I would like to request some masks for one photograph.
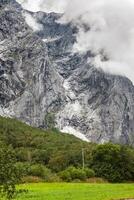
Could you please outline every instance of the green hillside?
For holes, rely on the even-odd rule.
[[[12,145],[16,152],[17,157],[18,161],[23,162],[37,163],[41,163],[47,166],[53,170],[56,171],[60,171],[68,166],[72,165],[75,166],[81,166],[82,164],[82,148],[84,148],[85,152],[85,159],[86,165],[89,165],[89,162],[91,154],[92,149],[95,145],[85,142],[84,142],[77,138],[72,135],[64,134],[55,129],[46,131],[36,128],[31,127],[25,124],[14,119],[0,117],[0,140],[7,144],[8,145]]]
[[[43,130],[36,128],[31,127],[25,124],[14,119],[0,117],[0,141],[8,146],[12,146],[15,153],[16,161],[15,165],[17,166],[23,176],[23,182],[52,181],[64,181],[68,182],[77,181],[89,181],[89,178],[100,177],[111,182],[119,182],[134,181],[134,149],[130,147],[110,143],[101,145],[94,144],[82,141],[79,139],[69,134],[61,133],[56,129],[48,130]]]

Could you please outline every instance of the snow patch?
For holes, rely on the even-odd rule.
[[[45,43],[49,40],[47,39],[42,39],[44,43],[45,41]]]
[[[52,38],[50,37],[41,39],[43,40],[43,42],[47,43],[56,41],[57,40],[61,39],[61,36],[57,36],[59,37]]]
[[[72,127],[68,126],[66,126],[62,128],[64,129],[61,130],[61,132],[68,133],[68,134],[76,136],[78,138],[82,139],[84,141],[90,142],[89,141],[84,134],[83,134],[76,130]]]

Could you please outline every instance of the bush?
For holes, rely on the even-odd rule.
[[[95,175],[94,171],[90,169],[86,168],[84,169],[72,167],[70,167],[65,170],[59,173],[60,178],[64,181],[70,182],[73,181],[77,180],[78,183],[78,180],[83,181],[87,179],[88,178],[94,177]]]
[[[31,165],[30,168],[29,175],[36,176],[44,178],[45,171],[44,173],[45,169],[46,170],[44,166],[40,164],[34,164],[36,165]]]
[[[83,169],[72,167],[71,167],[68,169],[71,175],[72,180],[77,179],[81,180],[85,180],[86,178],[86,173]]]
[[[60,171],[59,176],[63,181],[70,182],[72,181],[71,175],[69,171],[67,170],[65,170],[61,172]]]
[[[36,164],[30,165],[29,163],[25,163],[20,162],[16,163],[16,168],[20,171],[23,176],[22,180],[20,181],[25,182],[44,182],[42,181],[49,182],[58,182],[60,181],[59,177],[55,174],[51,172],[52,171],[44,166],[45,165],[40,164]]]
[[[51,170],[45,167],[44,165],[40,164],[34,164],[36,165],[31,165],[30,168],[29,175],[32,176],[36,176],[41,178],[45,181],[48,181],[48,183],[50,178],[51,180],[52,174]]]
[[[28,175],[30,170],[30,164],[26,162],[17,162],[15,165],[17,169],[19,172],[23,177]]]
[[[86,173],[86,177],[89,178],[95,177],[95,173],[93,169],[87,168],[84,169],[84,170]]]

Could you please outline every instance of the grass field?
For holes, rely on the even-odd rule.
[[[110,200],[124,198],[134,198],[134,184],[101,184],[73,183],[40,183],[36,184],[32,184],[24,185],[20,186],[21,189],[27,189],[30,191],[26,194],[23,194],[19,196],[18,196],[17,200]]]

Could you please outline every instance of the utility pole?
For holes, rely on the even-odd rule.
[[[82,167],[84,171],[85,165],[85,157],[84,152],[84,148],[82,148]]]

